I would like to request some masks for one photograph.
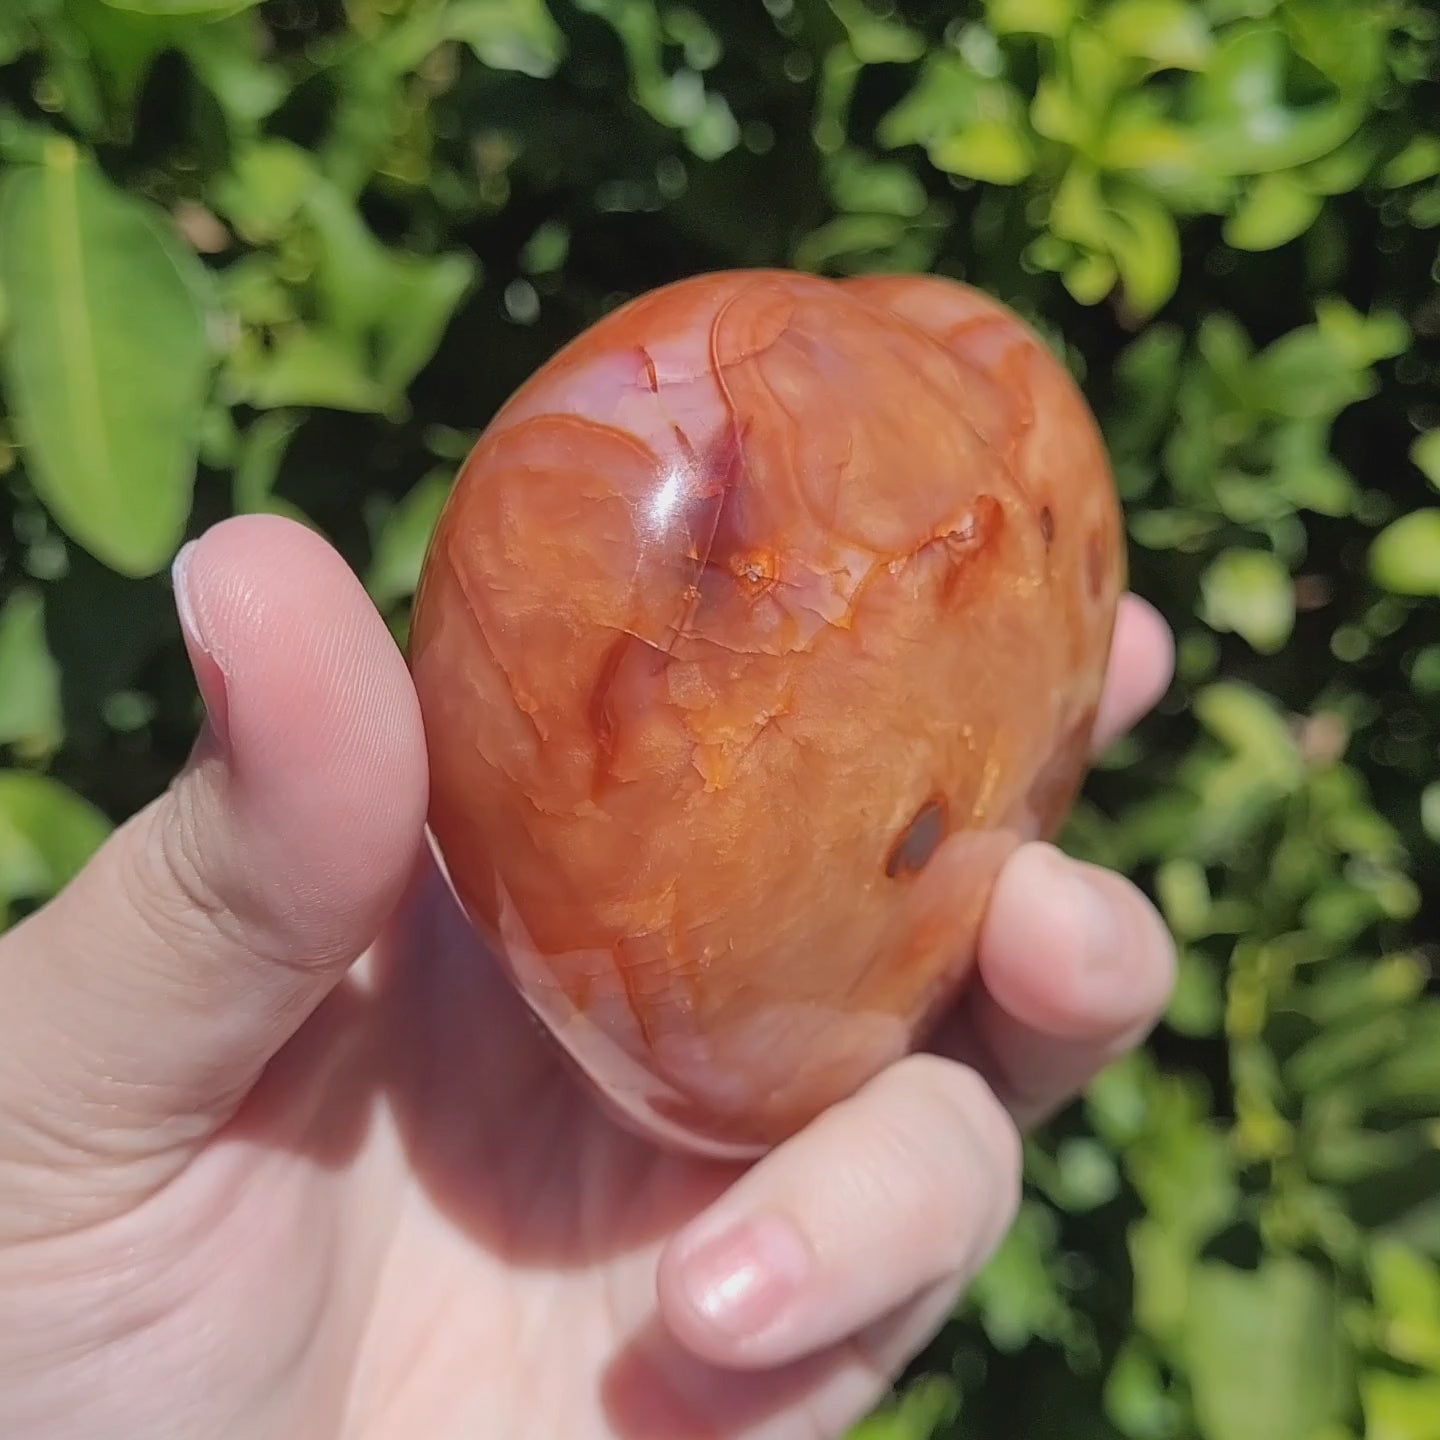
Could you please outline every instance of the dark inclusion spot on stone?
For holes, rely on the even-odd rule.
[[[1055,526],[1053,514],[1049,506],[1041,508],[1039,515],[1039,525],[1041,534],[1047,548],[1052,544],[1055,533]]]
[[[919,873],[926,866],[945,837],[948,818],[944,799],[931,799],[919,810],[891,849],[885,868],[886,877],[894,879],[903,874]]]

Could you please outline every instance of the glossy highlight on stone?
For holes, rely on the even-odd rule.
[[[706,274],[650,293],[613,312],[559,353],[508,401],[466,462],[431,543],[413,618],[409,653],[432,758],[431,838],[455,892],[532,1008],[602,1094],[631,1123],[663,1143],[718,1156],[761,1153],[915,1046],[964,983],[994,876],[1015,845],[1058,828],[1082,779],[1124,571],[1121,516],[1101,438],[1084,400],[1060,363],[1005,306],[955,282],[918,276],[833,281],[785,271]]]

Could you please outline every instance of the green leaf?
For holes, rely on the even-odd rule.
[[[1057,46],[1058,64],[1039,78],[1030,109],[1032,124],[1039,133],[1077,150],[1086,161],[1094,163],[1094,150],[1100,145],[1118,96],[1126,89],[1127,59],[1116,51],[1093,25],[1080,24],[1073,28]]]
[[[1381,173],[1381,183],[1390,188],[1401,188],[1420,183],[1440,175],[1440,135],[1424,134],[1413,137],[1400,152],[1389,161]]]
[[[1232,549],[1222,552],[1210,565],[1202,580],[1204,619],[1214,630],[1236,632],[1261,654],[1274,654],[1284,647],[1293,629],[1295,617],[1294,585],[1290,574],[1271,552],[1253,549]]]
[[[1120,274],[1128,307],[1139,317],[1149,317],[1172,297],[1179,281],[1181,260],[1179,231],[1172,213],[1155,198],[1135,186],[1112,191],[1111,206],[1114,219],[1109,246]]]
[[[947,1377],[935,1375],[921,1378],[908,1386],[902,1394],[874,1413],[849,1432],[845,1440],[930,1440],[958,1414],[959,1402],[954,1385]]]
[[[1437,1417],[1440,1413],[1440,1377],[1407,1376],[1381,1370],[1367,1371],[1359,1380],[1365,1421],[1365,1440],[1434,1440]]]
[[[1105,432],[1109,445],[1119,455],[1152,455],[1173,421],[1173,413],[1182,357],[1187,343],[1185,334],[1177,327],[1158,323],[1147,326],[1139,337],[1123,352],[1116,363],[1114,375],[1118,394],[1113,410],[1105,417]]]
[[[1282,14],[1289,41],[1297,58],[1331,81],[1340,93],[1358,102],[1369,98],[1372,88],[1384,79],[1386,52],[1385,9],[1373,0],[1285,0]]]
[[[100,811],[58,781],[27,770],[0,770],[0,902],[43,901],[57,893],[75,876],[108,835],[112,826]]]
[[[1361,104],[1332,94],[1297,106],[1288,102],[1285,82],[1291,54],[1282,30],[1269,24],[1237,26],[1226,38],[1205,70],[1193,79],[1189,94],[1189,121],[1198,163],[1215,174],[1246,175],[1288,169],[1318,159],[1338,147],[1354,134],[1365,114]]]
[[[285,455],[302,422],[302,417],[284,410],[260,416],[245,434],[235,468],[232,489],[233,508],[238,513],[263,513],[280,514],[304,523],[309,523],[297,508],[273,493]]]
[[[458,252],[430,257],[392,251],[381,245],[366,227],[356,211],[334,188],[320,183],[307,196],[306,211],[324,249],[317,285],[332,329],[373,356],[368,367],[386,404],[396,404],[415,375],[430,360],[457,306],[475,284],[479,268],[470,256]]]
[[[1056,1248],[1056,1226],[1051,1210],[1027,1201],[999,1247],[972,1284],[969,1292],[992,1344],[1004,1351],[1017,1351],[1034,1337],[1052,1335],[1062,1327],[1067,1309],[1050,1264]]]
[[[987,0],[986,10],[989,26],[996,34],[1025,33],[1056,37],[1068,30],[1079,10],[1079,0]]]
[[[866,8],[862,0],[829,0],[830,7],[845,29],[855,56],[862,64],[908,63],[922,57],[926,52],[926,41],[919,32],[892,19],[882,18]]]
[[[316,172],[307,154],[280,142],[250,147],[220,197],[226,210],[251,239],[301,232],[313,247],[313,270],[303,278],[308,310],[316,313],[307,323],[292,324],[273,274],[257,271],[243,277],[253,284],[236,300],[254,306],[253,323],[275,327],[268,345],[242,345],[231,358],[231,378],[241,397],[260,407],[315,406],[393,414],[403,410],[408,386],[433,355],[455,311],[477,281],[478,265],[463,251],[430,256],[390,249],[373,235],[352,203]]]
[[[214,197],[217,207],[244,238],[253,244],[264,244],[285,235],[302,209],[311,187],[320,182],[313,159],[307,152],[285,141],[267,140],[246,145],[238,155],[232,169],[215,183]]]
[[[903,218],[887,215],[845,215],[838,217],[804,236],[794,248],[794,266],[800,270],[818,271],[844,257],[867,252],[883,252],[905,240],[907,228]]]
[[[205,274],[151,207],[116,190],[65,140],[50,145],[45,164],[14,171],[0,191],[0,279],[10,307],[2,359],[17,430],[26,450],[26,467],[38,493],[63,529],[98,558],[123,574],[137,577],[157,572],[174,554],[189,515],[200,427],[213,356],[207,333]]]
[[[1420,808],[1422,827],[1431,841],[1440,844],[1440,780],[1425,787],[1421,795]]]
[[[1200,1265],[1191,1282],[1184,1341],[1198,1426],[1205,1440],[1314,1440],[1323,1427],[1344,1417],[1349,1370],[1335,1287],[1314,1267],[1292,1258],[1272,1258],[1250,1273],[1213,1261]]]
[[[1402,355],[1410,345],[1412,331],[1404,318],[1393,310],[1381,309],[1366,313],[1359,311],[1341,296],[1329,295],[1316,302],[1316,329],[1345,355],[1350,365],[1363,370],[1382,360]]]
[[[103,3],[114,9],[134,14],[151,16],[206,17],[221,18],[234,15],[258,5],[262,0],[102,0]]]
[[[1250,188],[1239,208],[1226,222],[1224,236],[1227,243],[1238,250],[1264,251],[1276,248],[1296,238],[1307,230],[1320,212],[1323,199],[1290,174],[1281,172],[1261,176]]]
[[[1435,428],[1420,436],[1413,444],[1410,451],[1410,459],[1424,475],[1433,487],[1440,491],[1440,428]]]
[[[942,171],[1000,185],[1016,185],[1030,174],[1034,165],[1034,153],[1028,137],[1018,124],[1007,120],[981,120],[934,144],[929,151],[932,162]]]
[[[1128,1246],[1135,1273],[1134,1313],[1140,1329],[1169,1342],[1179,1337],[1188,1311],[1190,1280],[1198,1251],[1236,1209],[1237,1187],[1232,1154],[1223,1133],[1204,1114],[1206,1098],[1195,1084],[1152,1076],[1141,1095],[1146,1112],[1143,1131],[1127,1146],[1127,1169],[1147,1214],[1129,1229]],[[1106,1092],[1119,1090],[1125,1070],[1113,1066],[1092,1091],[1092,1108]],[[1098,1128],[1109,1129],[1104,1113],[1095,1114]],[[1132,1074],[1145,1075],[1146,1068],[1131,1064]]]
[[[15,591],[0,610],[0,745],[11,745],[26,759],[46,759],[64,738],[59,669],[49,650],[45,633],[44,606],[40,593],[31,587]]]
[[[231,365],[231,379],[240,397],[258,408],[316,407],[361,413],[384,413],[390,400],[368,372],[363,346],[320,329],[287,329],[260,358],[242,351]]]
[[[69,0],[65,13],[75,31],[71,44],[52,49],[58,83],[67,96],[67,110],[88,132],[97,132],[104,120],[104,111],[114,111],[127,128],[132,122],[134,106],[157,58],[175,43],[177,26],[165,16],[124,10],[104,0]],[[95,113],[87,119],[81,117],[93,104]],[[79,54],[84,54],[84,64],[77,63]]]
[[[560,221],[545,221],[533,232],[523,249],[520,256],[522,268],[531,276],[554,274],[562,270],[568,257],[572,238],[570,228]]]
[[[1375,1299],[1380,1343],[1386,1353],[1403,1362],[1432,1370],[1440,1378],[1440,1265],[1393,1240],[1381,1239],[1369,1257]]]
[[[1307,188],[1322,196],[1342,196],[1367,184],[1380,152],[1380,146],[1372,134],[1363,129],[1343,145],[1300,170],[1298,176]]]
[[[50,20],[59,8],[60,0],[19,0],[18,5],[12,0],[0,14],[0,65],[6,65],[39,46],[42,32],[41,22]]]
[[[929,58],[911,92],[881,120],[877,134],[887,149],[915,143],[927,145],[931,161],[941,170],[1003,184],[1016,183],[1030,173],[1034,160],[1032,143],[1025,124],[1025,108],[1018,93],[1002,79],[980,76],[963,56],[942,50]]]
[[[1255,768],[1280,787],[1288,789],[1301,779],[1301,761],[1294,737],[1272,700],[1254,687],[1233,681],[1222,681],[1208,686],[1195,697],[1193,707],[1200,722],[1238,756],[1252,763]]]
[[[1138,1440],[1161,1440],[1178,1432],[1179,1405],[1175,1397],[1170,1395],[1155,1356],[1142,1340],[1137,1337],[1128,1341],[1118,1355],[1106,1381],[1104,1401],[1106,1413],[1123,1434]]]
[[[1180,268],[1179,234],[1173,216],[1158,200],[1136,185],[1120,181],[1104,183],[1092,168],[1078,163],[1070,166],[1056,193],[1050,215],[1050,227],[1054,234],[1112,261],[1123,284],[1128,307],[1139,316],[1149,316],[1173,295]]]
[[[687,66],[671,74],[665,65],[665,36],[657,9],[647,0],[573,0],[579,9],[603,17],[615,31],[625,50],[637,101],[658,123],[683,132],[692,151],[702,158],[715,159],[735,148],[739,140],[739,127],[723,95],[707,91],[703,76]],[[857,63],[849,46],[837,46],[831,53],[848,55],[851,67]],[[888,30],[888,22],[875,20],[875,25]]]
[[[451,0],[443,23],[447,37],[464,42],[484,64],[498,70],[511,70],[540,79],[553,75],[565,53],[564,37],[543,0]]]
[[[1105,299],[1112,291],[1119,277],[1119,272],[1114,262],[1108,255],[1092,253],[1081,257],[1066,267],[1063,277],[1066,288],[1079,303],[1087,305],[1096,305]]]
[[[1061,1143],[1055,1152],[1056,1172],[1055,1182],[1051,1188],[1051,1197],[1063,1208],[1073,1213],[1082,1213],[1106,1204],[1120,1192],[1120,1179],[1114,1158],[1108,1149],[1093,1139],[1072,1136]]]
[[[1100,15],[1099,25],[1108,42],[1117,52],[1150,62],[1159,67],[1199,69],[1204,66],[1213,48],[1210,30],[1200,9],[1186,0],[1114,0]]]
[[[833,156],[827,166],[827,181],[838,208],[847,212],[880,214],[914,218],[925,211],[928,199],[924,186],[907,167],[900,163],[877,161],[854,149],[846,149]]]
[[[289,93],[290,85],[286,70],[264,59],[262,48],[264,33],[251,18],[184,26],[175,40],[199,78],[219,103],[235,133],[246,136],[253,134],[261,122],[276,110]]]
[[[1190,857],[1178,856],[1164,862],[1156,872],[1156,894],[1169,927],[1178,939],[1193,939],[1205,934],[1212,907],[1212,898],[1203,867]]]
[[[1166,1025],[1180,1034],[1195,1037],[1217,1035],[1222,1028],[1225,1014],[1225,999],[1217,969],[1206,957],[1193,949],[1185,948],[1180,951],[1174,989],[1164,1017]],[[1250,921],[1250,916],[1235,917],[1234,929],[1243,929]],[[1223,913],[1217,908],[1215,915]]]
[[[1293,421],[1281,425],[1273,438],[1272,463],[1276,488],[1295,507],[1334,517],[1342,517],[1353,513],[1360,493],[1353,477],[1334,459],[1329,447],[1329,421],[1322,419],[1311,421]]]
[[[1356,346],[1355,337],[1317,325],[1291,331],[1269,346],[1253,363],[1245,379],[1245,397],[1251,406],[1262,407],[1277,415],[1306,420],[1335,415],[1374,392],[1374,381],[1369,372],[1371,357]]]
[[[1374,539],[1369,552],[1370,574],[1380,586],[1396,594],[1419,596],[1440,596],[1440,507],[1415,510],[1393,522]]]
[[[366,586],[377,608],[386,610],[415,593],[430,540],[452,486],[452,473],[448,470],[433,472],[413,488],[386,516],[376,535],[373,556],[366,578]]]

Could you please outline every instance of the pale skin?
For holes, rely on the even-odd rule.
[[[669,1158],[616,1126],[565,1069],[464,924],[424,855],[426,765],[419,714],[403,660],[358,583],[326,542],[289,521],[253,516],[223,523],[190,548],[176,574],[177,604],[212,721],[175,785],[119,831],[68,889],[0,942],[0,1440],[416,1440],[562,1437],[571,1440],[807,1440],[841,1436],[936,1329],[1005,1233],[1018,1200],[1021,1130],[1060,1106],[1154,1025],[1172,986],[1174,953],[1157,914],[1133,886],[1036,844],[1019,850],[1000,879],[986,923],[975,986],[931,1049],[899,1064],[752,1167]],[[1124,600],[1095,745],[1102,748],[1156,702],[1171,674],[1171,637],[1148,605]]]

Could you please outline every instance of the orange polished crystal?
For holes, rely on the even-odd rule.
[[[466,464],[437,529],[416,603],[410,649],[432,763],[431,837],[459,899],[536,1013],[619,1112],[660,1141],[717,1155],[752,1155],[777,1142],[917,1044],[965,979],[996,872],[1017,843],[1055,831],[1080,785],[1124,573],[1121,518],[1104,448],[1088,408],[1064,368],[1006,307],[954,282],[912,276],[836,282],[782,271],[707,275],[649,293],[602,320],[543,367],[499,412]]]

